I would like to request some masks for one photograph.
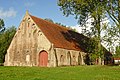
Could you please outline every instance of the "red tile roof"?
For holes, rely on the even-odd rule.
[[[78,40],[75,40],[79,38],[79,40],[81,36],[78,35],[81,35],[77,33],[70,30],[69,29],[58,25],[42,19],[38,18],[34,16],[30,15],[33,20],[41,30],[50,42],[53,43],[54,47],[59,48],[61,48],[71,50],[75,50],[80,51],[81,49],[80,44],[79,46]],[[71,34],[72,31],[73,34]]]

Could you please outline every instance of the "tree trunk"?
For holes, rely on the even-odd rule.
[[[99,53],[98,65],[101,65],[102,63],[102,58],[101,57],[102,53],[101,50],[102,52],[101,47],[101,34],[100,36],[101,32],[101,28],[100,21],[101,18],[99,14],[98,15],[97,25],[98,33],[98,55]]]
[[[99,65],[101,65],[102,61],[101,57],[99,55],[98,64]]]

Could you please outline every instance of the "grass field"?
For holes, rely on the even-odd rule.
[[[48,68],[32,67],[7,67],[1,66],[0,69],[0,80],[120,80],[120,66],[80,66],[64,67]]]

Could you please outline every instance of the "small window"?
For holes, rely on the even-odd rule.
[[[38,33],[41,32],[39,29]]]
[[[64,56],[62,54],[60,57],[60,62],[64,62]]]
[[[25,51],[28,52],[29,52],[29,50]]]
[[[29,21],[28,23],[28,28],[29,26]]]
[[[33,22],[32,26],[36,25],[34,24]]]
[[[72,57],[75,59],[75,56]]]
[[[29,17],[28,20],[30,19]]]
[[[38,34],[38,36],[42,35],[42,33],[39,29]]]
[[[26,62],[30,62],[30,55],[26,55]]]

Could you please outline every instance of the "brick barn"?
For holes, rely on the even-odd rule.
[[[32,66],[51,67],[61,66],[78,65],[84,65],[84,57],[86,54],[84,50],[84,44],[80,44],[84,42],[84,38],[87,39],[89,39],[81,34],[74,32],[71,30],[53,23],[47,21],[36,17],[29,14],[27,10],[26,13],[18,28],[18,29],[7,51],[7,53],[5,57],[5,61],[4,65],[7,66]]]

